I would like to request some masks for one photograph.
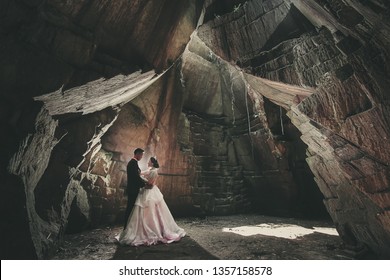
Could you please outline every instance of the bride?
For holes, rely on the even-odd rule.
[[[116,237],[120,244],[125,244],[134,246],[145,245],[151,245],[159,243],[169,243],[180,240],[186,234],[184,230],[177,225],[172,216],[163,198],[163,196],[159,189],[155,184],[158,176],[159,163],[155,157],[151,157],[148,163],[149,169],[141,173],[141,176],[148,182],[151,187],[147,187],[141,188],[130,216],[126,228]]]

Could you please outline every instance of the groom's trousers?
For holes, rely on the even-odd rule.
[[[124,229],[126,228],[128,221],[130,215],[135,203],[136,199],[138,195],[138,191],[137,193],[129,193],[128,195],[128,199],[127,206],[125,214]]]

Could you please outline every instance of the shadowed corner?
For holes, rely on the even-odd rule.
[[[111,259],[114,260],[217,260],[218,258],[211,254],[191,238],[188,236],[186,236],[178,242],[167,244],[161,244],[150,246],[140,246],[136,247],[124,245],[117,244],[117,248],[115,253]]]

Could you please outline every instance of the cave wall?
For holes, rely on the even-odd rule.
[[[300,145],[299,133],[286,116],[284,108],[268,100],[256,89],[267,85],[257,85],[251,86],[243,72],[237,67],[230,64],[216,53],[200,38],[199,34],[204,26],[200,26],[199,33],[193,34],[187,48],[182,57],[181,82],[185,96],[183,108],[191,127],[191,146],[196,159],[198,175],[193,195],[195,204],[200,203],[201,210],[208,214],[227,214],[247,212],[253,210],[276,215],[312,215],[320,216],[324,214],[320,194],[312,178],[313,176],[304,161],[306,156],[305,145]],[[268,86],[274,95],[278,91],[271,86]],[[281,131],[281,126],[286,127],[285,133]],[[195,71],[197,75],[191,75]]]
[[[118,117],[122,105],[130,101],[157,79],[153,76],[166,70],[182,53],[197,22],[203,1],[76,1],[39,1],[9,0],[0,2],[1,17],[0,32],[1,49],[0,62],[1,123],[8,132],[8,136],[1,139],[1,146],[2,210],[2,227],[5,231],[1,252],[7,258],[45,258],[55,251],[66,232],[77,232],[87,227],[113,221],[120,211],[119,193],[106,185],[111,181],[117,187],[123,185],[120,172],[115,171],[111,179],[109,175],[112,170],[121,170],[123,163],[101,147],[101,138]],[[46,138],[46,123],[54,124]],[[16,234],[21,242],[14,242]],[[41,121],[43,114],[47,123]]]
[[[368,245],[371,249],[384,255],[389,255],[389,131],[389,104],[388,100],[389,72],[389,4],[384,1],[300,1],[249,1],[232,12],[222,16],[217,16],[211,21],[201,26],[199,30],[199,37],[216,53],[223,58],[242,67],[246,73],[271,80],[315,89],[313,94],[303,98],[300,104],[289,104],[286,108],[292,122],[302,134],[301,139],[308,145],[307,154],[307,161],[325,198],[324,202],[341,236],[351,245]],[[260,93],[265,89],[259,88]]]

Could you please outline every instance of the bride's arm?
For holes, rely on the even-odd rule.
[[[147,188],[152,188],[154,185],[156,181],[157,177],[158,176],[156,171],[152,170],[153,171],[150,171],[148,175],[147,174],[146,178],[148,182],[149,186],[144,186]]]
[[[140,172],[140,175],[145,175],[150,171],[148,170],[144,170]]]
[[[150,171],[151,170],[146,170],[142,171],[139,173],[141,178],[145,183],[144,187],[147,188],[151,188],[152,186],[149,182],[149,177],[148,179]]]
[[[150,189],[153,187],[155,181],[155,177],[152,171],[148,169],[149,170],[145,170],[140,173],[142,178],[146,183],[145,188]]]

